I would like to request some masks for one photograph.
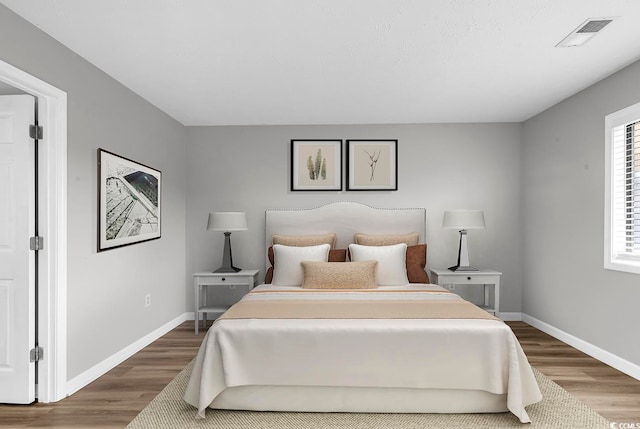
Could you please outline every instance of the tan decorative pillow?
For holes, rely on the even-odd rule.
[[[406,256],[406,266],[409,283],[422,283],[429,284],[430,282],[429,278],[425,270],[426,263],[427,245],[425,244],[419,244],[419,245],[407,247]]]
[[[419,233],[415,232],[416,233],[388,235],[372,235],[357,233],[354,237],[355,244],[370,246],[386,246],[404,243],[408,246],[419,245]]]
[[[327,233],[329,234],[317,235],[284,235],[272,234],[272,244],[279,244],[288,246],[303,247],[325,244],[329,244],[332,250],[335,246],[336,238],[336,233]]]
[[[333,249],[329,251],[328,262],[345,262],[347,255],[347,249]],[[268,268],[265,276],[264,283],[269,285],[272,281],[273,271],[274,257],[273,248],[271,245],[268,250],[268,258],[272,266]]]
[[[377,288],[376,278],[375,277],[377,261],[367,261],[343,263],[335,262],[315,262],[301,261],[304,273],[302,287],[314,289],[366,289]]]

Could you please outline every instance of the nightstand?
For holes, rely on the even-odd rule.
[[[446,269],[431,269],[431,281],[447,289],[453,289],[447,286],[463,284],[474,285],[484,285],[484,305],[480,306],[488,312],[498,316],[499,310],[500,286],[500,281],[502,273],[494,270],[486,269],[480,269],[476,271],[453,271]],[[494,297],[493,303],[490,303],[490,287],[493,287]]]
[[[238,286],[246,288],[247,294],[257,283],[257,279],[259,270],[243,270],[233,273],[200,272],[193,274],[194,282],[194,288],[195,310],[194,314],[195,324],[195,334],[197,335],[199,331],[200,314],[203,315],[204,326],[206,327],[207,317],[207,312],[216,312],[221,313],[227,310],[229,306],[223,306],[207,305],[207,288],[213,286],[227,286],[234,287]]]

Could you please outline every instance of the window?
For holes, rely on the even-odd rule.
[[[640,102],[625,109],[606,116],[605,121],[606,162],[605,207],[605,268],[636,273],[640,273]]]

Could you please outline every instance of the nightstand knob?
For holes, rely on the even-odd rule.
[[[226,278],[223,277],[221,280],[222,281],[226,281]]]
[[[471,277],[467,277],[467,280],[471,280]]]

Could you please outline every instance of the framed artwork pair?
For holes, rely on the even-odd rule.
[[[291,140],[291,191],[342,191],[342,148],[343,140]],[[371,191],[398,190],[397,179],[397,140],[346,140],[346,191]]]

